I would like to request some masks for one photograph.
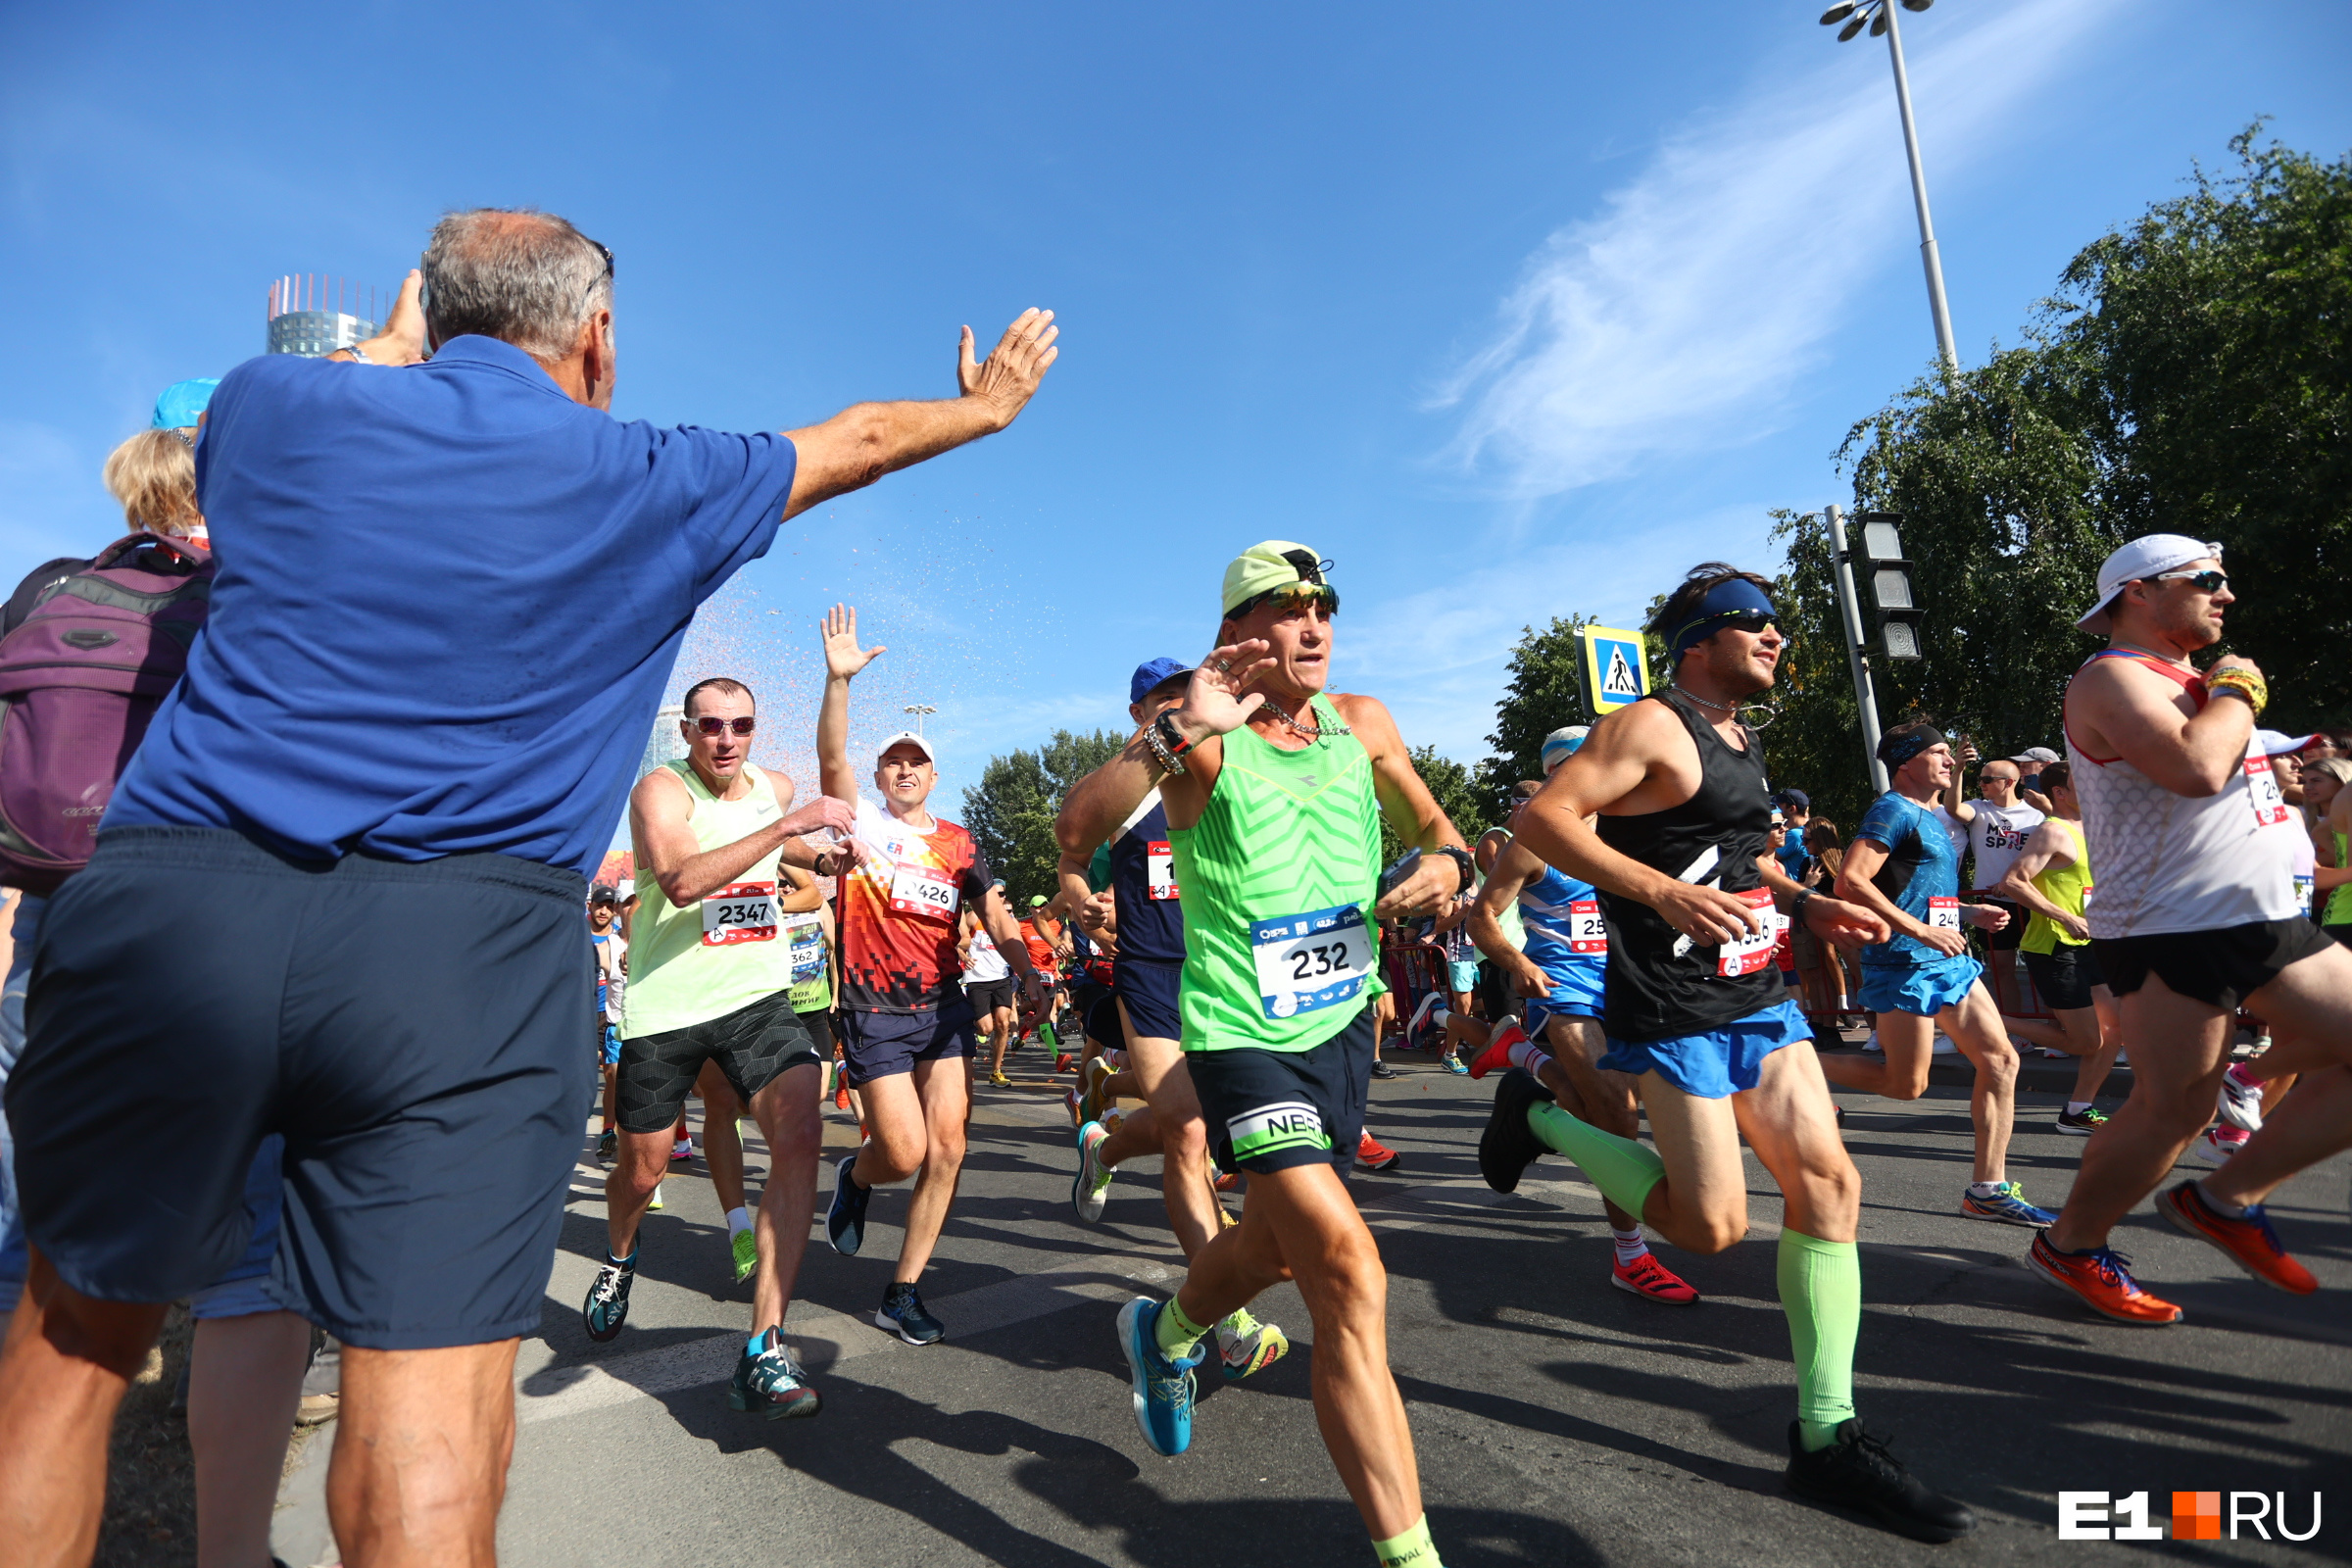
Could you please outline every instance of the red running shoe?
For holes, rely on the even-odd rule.
[[[1242,1175],[1237,1172],[1223,1172],[1216,1175],[1212,1184],[1215,1191],[1219,1193],[1226,1193],[1239,1190],[1242,1186]]]
[[[1357,1164],[1367,1170],[1377,1172],[1387,1170],[1396,1165],[1400,1156],[1395,1152],[1380,1144],[1366,1131],[1360,1135],[1356,1160]]]
[[[2129,1260],[2105,1247],[2082,1252],[2066,1252],[2055,1248],[2047,1239],[2047,1232],[2038,1232],[2027,1255],[2029,1267],[2074,1293],[2091,1309],[2121,1322],[2141,1326],[2164,1326],[2180,1321],[2181,1309],[2139,1289],[2129,1271]]]
[[[1056,1056],[1053,1070],[1055,1074],[1076,1072],[1076,1059],[1074,1055],[1065,1053]]]
[[[1699,1298],[1698,1293],[1657,1260],[1653,1253],[1645,1251],[1640,1260],[1631,1266],[1618,1262],[1613,1267],[1612,1284],[1617,1288],[1649,1299],[1670,1304],[1695,1304]]]
[[[2259,1281],[2294,1295],[2311,1295],[2319,1288],[2310,1271],[2285,1251],[2261,1205],[2249,1204],[2241,1218],[2224,1217],[2205,1200],[2195,1182],[2186,1180],[2159,1197],[2156,1207],[2179,1229],[2221,1250]]]
[[[846,1111],[852,1108],[846,1077],[838,1075],[833,1099],[836,1108]]]
[[[1509,1054],[1512,1048],[1528,1039],[1520,1025],[1514,1021],[1506,1023],[1493,1033],[1489,1043],[1468,1065],[1468,1075],[1474,1079],[1481,1079],[1491,1072],[1510,1067]]]

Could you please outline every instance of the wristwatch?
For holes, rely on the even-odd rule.
[[[1469,890],[1474,883],[1476,875],[1475,863],[1469,852],[1457,846],[1444,846],[1433,852],[1452,859],[1457,864],[1460,880],[1456,889],[1457,894]]]

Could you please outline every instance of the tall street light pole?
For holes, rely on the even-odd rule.
[[[1850,40],[1867,26],[1873,36],[1884,34],[1887,39],[1921,238],[1921,252],[1938,351],[1947,372],[1957,372],[1958,365],[1936,242],[1934,233],[1901,44],[1897,8],[1887,0],[1840,0],[1819,18],[1824,26],[1845,22],[1838,36],[1839,42]],[[1901,0],[1900,8],[1924,13],[1935,0]]]
[[[920,737],[923,718],[938,711],[933,705],[907,705],[902,710],[912,716],[916,734]]]

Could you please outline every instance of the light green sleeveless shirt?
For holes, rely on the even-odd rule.
[[[1311,1049],[1344,1029],[1384,987],[1375,967],[1376,930],[1370,920],[1380,870],[1379,815],[1369,754],[1352,735],[1330,736],[1294,753],[1276,749],[1246,726],[1224,735],[1221,769],[1200,821],[1169,833],[1186,930],[1181,1001],[1182,1044],[1187,1053],[1248,1048],[1296,1053]],[[1326,730],[1344,723],[1331,703],[1317,696],[1310,709]]]
[[[2033,878],[2034,886],[2053,904],[2077,917],[2082,917],[2093,883],[2085,837],[2078,823],[2063,820],[2074,842],[2074,859],[2063,864],[2054,860]],[[2020,943],[2021,951],[2048,955],[2058,946],[2077,947],[2084,945],[2066,933],[2056,922],[2035,910]]]
[[[815,916],[780,916],[776,908],[777,855],[771,855],[743,871],[735,884],[682,908],[672,906],[641,856],[635,879],[638,897],[620,1034],[624,1040],[662,1033],[721,1017],[794,986],[796,952],[807,964],[807,943],[786,923],[806,920],[821,977],[824,949]],[[727,802],[711,795],[687,760],[663,763],[682,780],[694,802],[690,824],[701,852],[739,842],[783,815],[763,772],[747,761],[743,772],[751,787],[742,799]]]

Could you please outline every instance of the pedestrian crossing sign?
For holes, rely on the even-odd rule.
[[[1588,714],[1596,719],[1642,699],[1649,689],[1642,638],[1639,632],[1588,624],[1576,633],[1581,648],[1580,674]]]

